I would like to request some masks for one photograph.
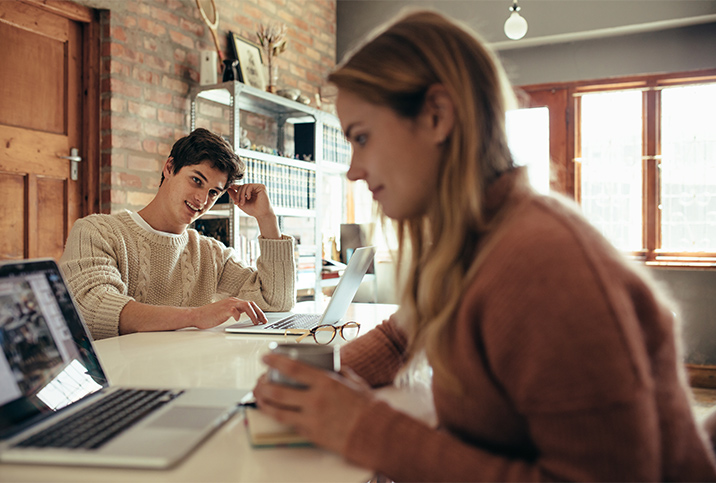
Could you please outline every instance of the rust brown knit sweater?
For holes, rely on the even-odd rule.
[[[576,211],[557,199],[539,196],[527,188],[525,173],[520,170],[502,176],[489,191],[488,204],[497,209],[509,197],[521,197],[524,202],[509,228],[467,289],[454,323],[455,336],[447,360],[464,389],[463,395],[452,392],[437,375],[433,381],[433,395],[440,427],[435,430],[376,400],[360,417],[343,452],[349,460],[399,481],[716,481],[715,461],[690,411],[690,395],[682,374],[673,316],[646,278],[609,245]],[[395,320],[390,320],[342,349],[343,362],[376,386],[390,381],[401,365],[406,341]]]

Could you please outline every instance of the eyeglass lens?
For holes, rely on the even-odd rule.
[[[341,335],[344,339],[348,341],[353,339],[357,337],[360,329],[360,325],[355,322],[349,322],[341,327]]]
[[[360,326],[357,322],[350,322],[340,327],[337,327],[330,325],[319,326],[312,331],[315,341],[319,344],[328,344],[333,340],[338,330],[343,339],[348,341],[356,338],[359,332]]]

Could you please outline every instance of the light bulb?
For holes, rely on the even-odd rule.
[[[507,37],[513,40],[517,40],[524,37],[528,28],[527,22],[518,12],[519,8],[516,3],[510,8],[511,14],[504,24],[504,31]]]

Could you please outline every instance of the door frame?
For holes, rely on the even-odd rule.
[[[82,73],[81,77],[82,87],[82,114],[80,155],[83,159],[81,173],[81,183],[82,201],[79,216],[83,217],[89,214],[100,212],[100,179],[101,175],[100,130],[100,48],[101,37],[100,32],[99,11],[64,0],[19,0],[26,3],[80,23],[82,32]]]

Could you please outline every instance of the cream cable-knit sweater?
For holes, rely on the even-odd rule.
[[[200,235],[196,230],[189,229],[179,236],[152,233],[141,227],[133,220],[130,213],[125,211],[113,215],[95,214],[76,221],[69,235],[60,265],[83,316],[94,338],[99,339],[118,335],[120,310],[131,300],[146,304],[182,307],[199,307],[216,300],[216,295],[235,296],[241,299],[255,301],[264,311],[287,311],[293,307],[295,300],[295,272],[293,238],[284,235],[280,240],[259,238],[260,252],[256,269],[250,268],[236,258],[235,252],[214,239]]]

